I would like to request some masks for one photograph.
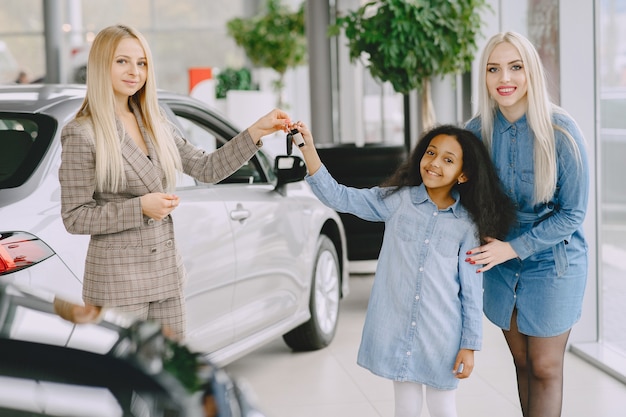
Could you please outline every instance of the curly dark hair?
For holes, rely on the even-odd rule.
[[[440,125],[424,133],[406,161],[401,164],[395,172],[379,186],[384,187],[389,187],[389,194],[393,193],[403,187],[420,185],[423,181],[420,170],[420,162],[430,143],[434,138],[440,135],[446,135],[454,137],[461,146],[463,153],[463,171],[468,180],[463,183],[454,185],[460,195],[460,203],[467,209],[478,228],[480,240],[484,243],[486,237],[504,239],[515,219],[515,208],[513,202],[504,192],[500,181],[487,149],[480,139],[470,131],[453,125]]]

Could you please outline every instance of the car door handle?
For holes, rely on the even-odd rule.
[[[243,208],[242,204],[238,203],[236,209],[235,209],[230,212],[230,216],[232,220],[240,221],[240,222],[245,220],[246,219],[250,216],[250,212],[246,209]]]

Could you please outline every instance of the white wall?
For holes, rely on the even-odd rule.
[[[567,110],[578,123],[588,143],[587,151],[591,176],[590,200],[585,225],[585,231],[589,246],[589,274],[583,309],[583,316],[580,322],[574,327],[570,342],[595,341],[597,337],[598,319],[597,229],[596,224],[597,215],[595,147],[597,137],[596,132],[596,102],[595,98],[596,82],[595,59],[594,5],[592,0],[561,0],[560,15],[560,30],[561,106]]]

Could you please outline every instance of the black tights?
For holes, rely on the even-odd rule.
[[[563,390],[563,371],[565,350],[570,331],[554,337],[532,337],[520,333],[517,327],[517,310],[514,310],[509,331],[503,331],[506,340],[514,360],[516,371],[519,397],[524,417],[561,417]]]

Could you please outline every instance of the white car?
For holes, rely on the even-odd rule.
[[[189,177],[181,177],[176,192],[182,202],[173,214],[177,239],[187,269],[186,300],[188,319],[188,344],[194,350],[208,354],[209,359],[218,365],[224,365],[269,341],[281,336],[293,350],[312,350],[322,348],[331,342],[337,326],[340,299],[349,289],[345,232],[338,214],[317,200],[303,179],[305,172],[304,162],[296,156],[269,157],[262,150],[234,174],[217,185],[200,183]],[[61,149],[59,136],[62,128],[76,114],[86,92],[83,85],[25,85],[0,87],[0,280],[43,288],[71,301],[80,302],[85,257],[89,237],[72,235],[66,232],[60,216],[60,188],[58,177]],[[201,102],[180,94],[159,92],[160,103],[188,140],[210,152],[238,133],[237,129]]]

